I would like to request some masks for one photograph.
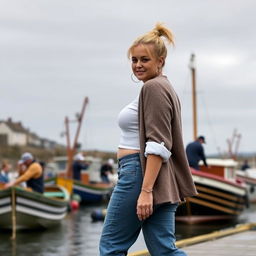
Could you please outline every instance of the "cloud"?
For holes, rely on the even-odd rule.
[[[8,1],[4,0],[0,12],[0,49],[1,59],[0,66],[1,74],[0,79],[1,99],[0,103],[1,119],[11,116],[15,120],[20,120],[32,130],[42,136],[66,142],[58,136],[63,129],[64,117],[67,115],[71,117],[80,110],[84,96],[89,96],[90,102],[87,109],[80,139],[86,149],[94,148],[115,151],[119,140],[119,131],[116,121],[118,113],[125,104],[130,102],[139,92],[140,86],[130,80],[130,64],[126,56],[127,49],[136,37],[150,30],[157,21],[162,21],[174,31],[176,42],[175,48],[170,48],[165,71],[181,98],[183,111],[185,144],[192,139],[191,124],[191,79],[188,65],[191,52],[196,53],[197,67],[197,78],[199,109],[199,128],[207,137],[207,152],[216,152],[216,145],[225,148],[225,138],[230,135],[236,126],[243,134],[241,146],[247,151],[256,151],[252,138],[254,134],[256,104],[254,98],[256,92],[254,71],[256,67],[255,56],[256,36],[254,32],[255,17],[254,12],[256,6],[255,1],[249,0],[243,1],[227,0],[220,4],[213,0],[199,1],[167,1],[163,0],[121,1],[113,0],[109,1],[55,0],[37,0],[32,2],[27,0]],[[207,108],[208,114],[204,113]]]

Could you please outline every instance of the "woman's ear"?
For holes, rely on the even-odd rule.
[[[165,60],[163,56],[160,56],[159,59],[159,63],[161,69],[164,65],[165,61]]]

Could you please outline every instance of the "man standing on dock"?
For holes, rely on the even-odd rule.
[[[205,166],[208,167],[205,156],[204,151],[202,144],[205,143],[205,137],[203,136],[199,136],[195,141],[188,144],[186,148],[186,152],[189,164],[189,166],[197,170],[200,170],[199,165],[199,161],[202,160]]]

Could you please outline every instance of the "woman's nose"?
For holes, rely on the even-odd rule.
[[[141,61],[138,60],[136,64],[136,67],[141,67],[142,65]]]

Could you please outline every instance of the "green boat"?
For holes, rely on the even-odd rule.
[[[44,194],[39,193],[27,190],[20,187],[13,187],[6,189],[0,189],[0,228],[5,229],[23,229],[44,228],[48,228],[55,225],[59,224],[62,220],[66,216],[69,204],[69,194],[65,188],[61,186],[55,185],[50,185],[45,187],[45,191]]]
[[[45,180],[45,184],[57,184],[62,186],[66,188],[71,194],[73,193],[79,195],[81,199],[82,203],[96,203],[104,201],[109,199],[113,189],[113,184],[107,184],[98,182],[96,183],[90,183],[87,177],[87,181],[81,181],[70,179],[63,177],[54,177],[56,178],[52,178]]]

